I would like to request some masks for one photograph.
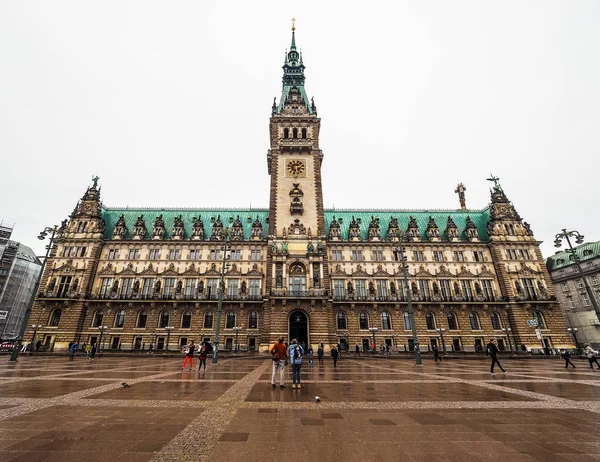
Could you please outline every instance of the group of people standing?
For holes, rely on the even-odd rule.
[[[186,367],[189,363],[189,371],[192,371],[193,363],[194,352],[196,351],[196,347],[193,341],[190,341],[189,344],[184,347],[183,351],[185,354],[185,358],[181,368],[182,372]],[[198,372],[201,370],[206,371],[206,362],[209,351],[209,344],[206,342],[202,342],[199,347],[198,350],[199,365]]]
[[[76,342],[70,342],[68,346],[69,356],[69,360],[73,360],[78,350],[81,349],[85,354],[86,359],[94,361],[97,349],[96,344],[83,343],[80,348],[79,342],[75,341]]]

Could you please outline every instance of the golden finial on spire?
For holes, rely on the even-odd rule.
[[[292,31],[295,31],[295,18],[290,19],[292,20]]]

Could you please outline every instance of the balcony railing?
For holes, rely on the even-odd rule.
[[[215,301],[219,298],[218,294],[197,294],[193,295],[179,294],[166,294],[154,293],[152,294],[93,294],[90,298],[101,300],[171,300],[175,301],[179,300],[184,301],[195,301],[210,300]],[[263,301],[263,295],[259,294],[258,295],[240,294],[235,295],[225,293],[223,296],[223,300],[228,301]]]
[[[297,290],[277,289],[273,289],[270,293],[271,296],[276,297],[304,298],[305,297],[323,297],[328,295],[328,291],[324,289]]]
[[[482,295],[472,296],[457,295],[453,296],[447,296],[437,295],[425,296],[418,294],[411,294],[411,300],[414,302],[495,302],[505,302],[509,300],[503,297]],[[344,294],[336,294],[332,297],[334,301],[354,301],[377,302],[407,302],[406,297],[402,294],[375,295],[377,294],[368,295]]]

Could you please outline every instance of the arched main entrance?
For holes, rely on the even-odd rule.
[[[295,311],[290,314],[289,321],[289,341],[295,338],[297,339],[299,343],[305,342],[308,346],[309,344],[308,319],[306,314],[301,311]]]

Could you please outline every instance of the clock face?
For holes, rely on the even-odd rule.
[[[289,176],[296,177],[305,176],[306,172],[306,168],[305,161],[299,159],[289,160],[286,166],[286,172]]]

